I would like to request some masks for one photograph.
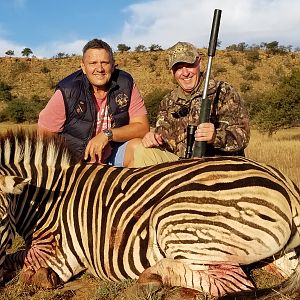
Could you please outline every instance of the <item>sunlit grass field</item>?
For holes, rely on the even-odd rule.
[[[259,162],[264,163],[271,165],[275,167],[287,175],[300,187],[300,127],[284,130],[279,131],[271,137],[261,134],[255,130],[251,130],[251,137],[250,142],[246,150],[246,156],[250,158]]]

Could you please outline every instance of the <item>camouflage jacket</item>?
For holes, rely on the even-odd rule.
[[[233,155],[240,154],[247,145],[250,138],[249,117],[243,102],[239,95],[229,83],[210,79],[207,95],[212,102],[210,122],[214,123],[216,130],[216,137],[214,143],[206,147],[209,149],[208,156],[221,155]],[[195,125],[199,124],[199,116],[203,91],[203,73],[199,85],[192,94],[186,94],[179,86],[164,97],[160,104],[156,125],[155,132],[161,133],[165,143],[164,147],[169,151],[181,157],[185,157],[187,135],[186,130],[188,124]]]

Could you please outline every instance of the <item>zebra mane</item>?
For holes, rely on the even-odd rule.
[[[0,167],[4,165],[10,165],[12,164],[17,165],[21,163],[39,165],[44,164],[48,166],[61,167],[63,168],[75,163],[70,150],[68,148],[64,142],[63,139],[57,136],[44,135],[42,136],[38,134],[37,130],[32,130],[19,129],[15,130],[9,130],[5,133],[0,135]]]

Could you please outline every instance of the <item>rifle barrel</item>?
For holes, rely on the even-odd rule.
[[[201,107],[199,119],[199,123],[205,123],[209,121],[211,106],[210,100],[208,99],[207,94],[209,84],[210,72],[211,74],[212,61],[216,51],[218,36],[219,29],[222,10],[218,9],[214,9],[214,14],[210,37],[208,52],[208,61],[204,83],[204,87],[203,94],[201,102]],[[205,156],[207,142],[202,142],[196,141],[194,146],[193,157],[200,157]]]

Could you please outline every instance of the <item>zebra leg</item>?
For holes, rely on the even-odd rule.
[[[246,290],[250,290],[254,288],[252,283],[239,265],[226,262],[222,263],[214,264],[194,262],[192,263],[187,260],[178,260],[164,258],[155,265],[145,270],[139,277],[138,282],[145,285],[147,281],[153,286],[160,284],[168,286],[178,286],[186,288],[193,289],[212,296],[221,296],[230,293]]]
[[[26,284],[33,285],[41,288],[48,289],[52,289],[57,287],[59,283],[59,278],[55,272],[52,269],[48,268],[41,267],[35,272],[29,269],[20,273],[20,281],[21,281]]]
[[[6,256],[4,264],[5,277],[9,280],[13,278],[15,273],[19,270],[21,270],[19,280],[25,284],[34,285],[38,287],[49,289],[57,287],[60,281],[58,275],[49,267],[47,263],[46,256],[42,256],[36,255],[41,253],[40,251],[36,251],[35,247],[25,250],[21,250]]]
[[[298,255],[295,249],[292,249],[284,254],[284,255],[278,258],[274,259],[274,261],[270,262],[270,263],[263,267],[263,269],[270,273],[274,274],[280,277],[281,278],[286,279],[291,276],[294,272],[297,266],[299,259]]]

